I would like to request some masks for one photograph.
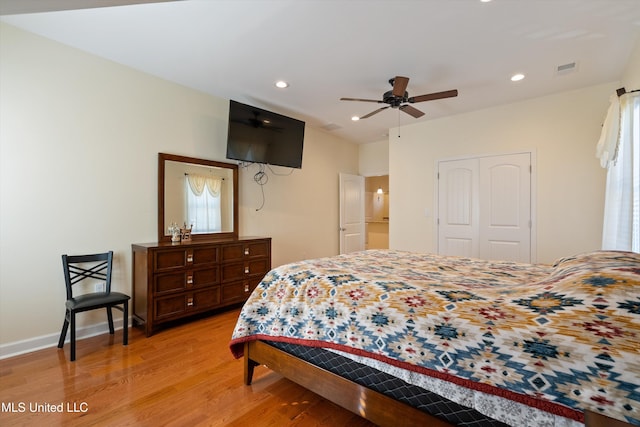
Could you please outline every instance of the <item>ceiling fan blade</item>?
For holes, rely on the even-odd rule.
[[[383,107],[372,112],[361,117],[359,118],[361,119],[365,119],[370,117],[390,107],[388,106],[384,107]]]
[[[446,91],[428,94],[411,97],[407,100],[411,103],[421,102],[440,99],[452,97],[456,97],[458,94],[458,90],[450,90]]]
[[[404,97],[409,80],[409,78],[408,77],[396,76],[393,81],[393,87],[392,94],[397,97]]]
[[[403,105],[399,107],[399,109],[415,118],[418,118],[424,115],[425,113],[409,105]]]
[[[340,100],[345,101],[355,101],[370,102],[383,103],[383,101],[377,100],[368,99],[354,98],[340,98]]]

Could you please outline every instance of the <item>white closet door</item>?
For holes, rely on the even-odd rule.
[[[438,241],[438,254],[472,257],[479,257],[479,238],[478,181],[478,159],[468,159],[466,160],[447,161],[439,162],[438,170],[439,178],[438,204],[439,208],[438,220],[439,224]]]
[[[481,157],[438,162],[438,254],[524,262],[531,262],[531,153]]]
[[[479,159],[480,183],[480,254],[482,258],[488,259],[527,262],[531,262],[530,228],[531,212],[530,153],[485,157]]]

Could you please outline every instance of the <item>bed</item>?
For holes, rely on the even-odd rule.
[[[245,383],[250,384],[254,366],[262,364],[380,425],[542,426],[571,427],[596,424],[604,416],[608,427],[618,423],[640,426],[640,254],[617,251],[598,251],[560,259],[551,265],[533,265],[414,253],[394,250],[373,250],[298,262],[276,267],[265,276],[242,308],[229,347],[236,358],[244,357]]]

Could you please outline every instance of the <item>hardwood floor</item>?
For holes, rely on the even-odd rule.
[[[77,341],[77,362],[69,362],[69,344],[62,349],[50,348],[0,361],[0,399],[2,406],[0,426],[58,425],[73,426],[97,425],[104,426],[300,426],[374,426],[367,421],[308,391],[264,367],[256,368],[252,386],[243,385],[243,363],[231,355],[228,344],[240,309],[229,311],[163,330],[147,339],[139,328],[130,328],[129,346],[122,346],[122,331],[116,331],[115,336],[103,335]]]

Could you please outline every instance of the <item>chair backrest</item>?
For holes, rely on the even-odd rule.
[[[85,255],[62,255],[62,260],[66,287],[67,295],[67,299],[73,298],[72,286],[84,280],[89,279],[101,282],[105,284],[105,292],[110,294],[111,286],[111,278],[113,255],[113,251],[104,253]]]

